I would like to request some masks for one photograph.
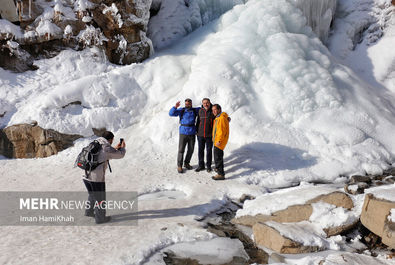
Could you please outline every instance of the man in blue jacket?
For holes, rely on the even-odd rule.
[[[190,162],[194,149],[195,142],[196,128],[195,123],[198,112],[200,108],[193,108],[191,99],[187,98],[185,101],[185,108],[179,108],[180,104],[180,101],[177,102],[174,107],[170,108],[169,115],[175,117],[179,116],[180,120],[179,135],[179,142],[177,162],[178,168],[178,173],[183,173],[183,159],[186,146],[188,146],[187,154],[186,154],[184,162],[184,167],[189,170],[193,168],[190,166]]]

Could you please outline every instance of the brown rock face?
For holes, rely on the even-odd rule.
[[[0,36],[0,58],[0,66],[13,71],[20,72],[33,69],[30,60],[24,67],[23,62],[27,59],[26,53],[36,57],[42,56],[49,57],[55,56],[58,52],[65,48],[83,49],[88,46],[97,46],[104,50],[110,62],[117,64],[129,64],[142,61],[150,56],[151,48],[151,42],[146,36],[147,27],[149,18],[150,1],[136,0],[115,1],[101,0],[73,2],[63,0],[55,3],[44,1],[33,2],[29,13],[29,0],[23,0],[18,4],[23,8],[20,13],[18,26],[10,23],[11,32],[3,32]],[[13,61],[17,61],[18,65],[16,68]],[[11,40],[13,48],[8,47]],[[45,9],[46,15],[42,16]],[[25,58],[19,58],[21,54]],[[8,61],[12,62],[11,67]]]
[[[47,157],[57,153],[73,145],[73,141],[81,137],[78,135],[69,135],[60,133],[53,130],[47,130],[33,124],[21,124],[8,127],[0,131],[0,154],[10,158],[24,158]]]
[[[392,248],[395,248],[395,224],[388,221],[387,217],[390,213],[391,209],[395,208],[395,202],[379,199],[375,198],[372,194],[366,194],[364,203],[361,215],[361,223],[372,232],[382,238],[382,242]]]
[[[236,224],[251,226],[258,222],[273,221],[281,223],[287,223],[304,221],[309,219],[313,211],[311,204],[318,202],[323,202],[347,209],[350,209],[354,207],[352,200],[348,195],[342,192],[334,192],[319,196],[309,201],[303,205],[294,205],[290,206],[286,209],[275,212],[270,215],[265,215],[259,214],[255,216],[244,216],[237,218],[235,218],[231,221]]]
[[[269,248],[279,253],[292,254],[306,253],[319,251],[321,249],[317,246],[305,246],[300,243],[281,235],[279,231],[263,223],[256,223],[253,227],[254,238],[256,243],[261,246]]]

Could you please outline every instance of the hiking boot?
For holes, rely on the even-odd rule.
[[[94,213],[87,213],[86,211],[85,216],[90,217],[95,217]]]
[[[96,224],[100,224],[109,222],[111,220],[111,216],[105,216],[104,220],[96,222]]]
[[[207,171],[208,173],[212,172],[212,168],[211,167],[207,167]]]
[[[225,180],[225,177],[222,175],[217,174],[216,176],[212,176],[212,179],[215,180]]]
[[[192,165],[191,167],[189,163],[185,163],[184,166],[187,170],[189,170],[193,169]]]
[[[200,166],[196,168],[195,171],[198,172],[199,172],[205,169],[206,168]]]
[[[178,167],[178,170],[177,168],[178,173],[183,173],[183,171],[182,167]]]

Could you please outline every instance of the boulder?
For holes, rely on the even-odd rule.
[[[315,252],[323,249],[318,246],[306,246],[301,243],[291,239],[281,234],[281,232],[265,223],[256,223],[253,227],[254,240],[258,245],[269,248],[279,253],[290,254],[294,254]]]
[[[326,203],[334,205],[338,207],[342,207],[349,210],[353,208],[354,206],[352,199],[346,194],[345,193],[336,191],[331,193],[319,196],[313,199],[308,201],[307,203],[325,202]]]
[[[369,176],[353,175],[352,177],[351,175],[350,183],[352,184],[360,182],[370,183],[371,182],[371,178]]]
[[[64,134],[51,130],[44,129],[34,124],[20,124],[18,125],[14,125],[1,130],[0,137],[0,150],[2,155],[11,158],[24,158],[47,157],[57,153],[73,145],[73,141],[81,137],[80,135],[72,135]]]
[[[120,1],[94,0],[86,2],[62,1],[57,1],[55,5],[49,5],[44,1],[33,1],[30,9],[28,0],[17,1],[20,9],[18,25],[5,21],[8,27],[0,30],[0,67],[17,72],[37,69],[33,66],[31,57],[52,57],[65,48],[82,49],[88,46],[97,46],[104,50],[110,62],[117,64],[129,64],[143,61],[152,53],[150,40],[146,37],[151,1],[138,1],[132,0]],[[16,44],[12,45],[19,48],[10,49],[7,43],[12,40]],[[27,63],[23,64],[26,59],[30,59]],[[10,19],[12,22],[16,18]]]
[[[390,215],[391,209],[395,209],[395,202],[377,198],[372,194],[366,194],[361,215],[361,223],[372,232],[382,238],[382,242],[392,248],[395,248],[395,229],[394,224],[388,220],[388,216]]]
[[[321,195],[313,199],[308,201],[306,204],[289,206],[289,207],[283,210],[277,211],[269,215],[265,215],[259,214],[255,216],[243,216],[232,219],[232,223],[244,225],[249,226],[253,226],[255,223],[260,222],[273,221],[281,223],[287,223],[304,221],[309,219],[313,211],[311,204],[322,201],[323,202],[347,209],[350,209],[354,207],[352,200],[348,195],[342,192],[337,192],[337,191],[325,195]]]

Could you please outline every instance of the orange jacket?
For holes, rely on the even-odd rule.
[[[215,118],[213,128],[213,145],[222,150],[224,150],[229,138],[229,127],[228,114],[224,112],[222,112]],[[219,142],[220,144],[218,145],[215,143]]]

